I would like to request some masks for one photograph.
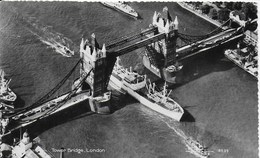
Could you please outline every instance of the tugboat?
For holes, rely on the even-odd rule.
[[[192,139],[193,138],[188,137],[185,141],[185,143],[189,150],[196,155],[202,158],[208,158],[210,155],[208,151],[207,151],[205,147],[202,146],[199,142]]]
[[[0,80],[0,100],[8,102],[13,102],[15,101],[17,97],[15,93],[9,88],[9,84],[11,80],[11,79],[8,80],[4,78],[4,71],[2,70],[0,70],[1,75]]]
[[[159,92],[155,91],[155,87],[154,83],[152,88],[150,82],[150,88],[146,83],[146,75],[141,75],[135,72],[129,71],[118,64],[118,59],[111,75],[109,84],[114,88],[118,90],[127,92],[141,103],[151,109],[171,118],[172,118],[177,121],[180,121],[184,113],[184,111],[180,105],[172,99],[168,97],[171,92],[167,92],[165,84],[163,91]],[[129,76],[131,76],[131,80],[129,80]],[[146,85],[147,89],[145,87]]]
[[[255,77],[257,78],[258,76],[258,58],[257,53],[253,50],[251,50],[248,48],[239,49],[239,45],[238,44],[238,49],[230,50],[232,49],[227,49],[224,54],[225,54],[226,57],[233,62],[238,66]]]
[[[122,12],[126,14],[134,17],[137,18],[139,17],[138,13],[132,8],[128,5],[123,2],[101,2],[102,4],[106,6],[117,10]]]

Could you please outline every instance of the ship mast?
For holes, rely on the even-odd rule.
[[[11,79],[9,79],[5,85],[6,90],[8,86],[11,81]]]

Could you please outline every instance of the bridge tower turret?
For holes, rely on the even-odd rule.
[[[85,81],[90,87],[91,91],[90,105],[92,111],[100,113],[109,113],[109,111],[106,106],[106,110],[100,108],[103,107],[105,102],[107,106],[107,103],[110,99],[111,92],[108,92],[107,87],[107,80],[106,73],[107,61],[106,48],[104,43],[101,49],[97,41],[94,32],[91,36],[91,41],[85,40],[84,42],[83,38],[80,45],[80,56],[82,60],[80,71],[80,77],[81,75],[82,77],[83,73],[88,73],[92,68],[93,70],[92,71]],[[101,103],[102,102],[103,106]]]

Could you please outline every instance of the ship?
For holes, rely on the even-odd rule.
[[[194,140],[190,137],[189,137],[185,139],[185,143],[188,149],[197,156],[203,158],[208,158],[210,155],[206,148],[199,143],[199,142]]]
[[[131,80],[136,82],[131,82],[127,79],[129,75],[128,76],[129,71],[121,66],[117,65],[120,63],[116,62],[116,64],[111,75],[110,79],[110,83],[111,87],[115,87],[116,89],[120,89],[126,92],[132,96],[136,99],[142,104],[151,109],[159,113],[169,117],[177,121],[180,121],[184,113],[183,109],[179,104],[169,97],[170,92],[167,93],[166,86],[165,86],[163,91],[156,91],[154,90],[155,86],[149,88],[146,81],[146,75],[141,75],[136,72],[130,77],[134,77]]]
[[[63,45],[57,42],[53,43],[56,45],[54,47],[56,51],[57,52],[61,54],[66,57],[72,57],[74,55],[74,51],[70,50],[68,46]]]
[[[46,44],[52,48],[55,49],[56,52],[61,54],[62,55],[66,57],[72,57],[74,55],[74,51],[69,49],[69,45],[63,44],[60,43],[54,40],[49,41],[47,40],[43,40],[42,42]],[[63,43],[65,43],[64,41]]]
[[[172,118],[179,121],[181,118],[184,112],[180,105],[168,96],[170,95],[172,90],[168,92],[166,88],[167,87],[166,83],[164,84],[163,89],[162,91],[156,91],[155,88],[155,83],[151,84],[151,82],[149,82],[149,86],[147,83],[146,85],[147,91],[148,89],[147,97],[151,100],[155,102],[159,105],[165,109],[169,111],[169,113],[173,115]]]
[[[102,4],[106,6],[114,9],[124,13],[126,14],[134,17],[137,18],[139,17],[138,13],[131,7],[123,2],[101,2]]]
[[[227,49],[224,53],[226,57],[238,66],[250,74],[257,78],[258,76],[258,58],[257,53],[256,53],[252,50],[248,52],[248,49],[246,48],[242,48],[244,49],[236,49],[230,50],[232,49]],[[244,54],[248,54],[249,55],[244,55]]]
[[[13,102],[15,101],[17,97],[15,93],[9,88],[9,84],[11,81],[11,79],[7,80],[4,75],[5,75],[3,70],[0,70],[1,75],[0,78],[0,100],[6,102]]]
[[[137,72],[132,71],[132,67],[131,66],[129,70],[125,69],[121,64],[120,66],[120,59],[118,56],[117,59],[111,75],[110,80],[110,86],[118,90],[122,90],[123,86],[124,85],[130,87],[135,91],[145,87],[146,83],[146,76],[139,75]]]

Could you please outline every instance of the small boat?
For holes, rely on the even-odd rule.
[[[57,44],[54,46],[57,52],[61,54],[66,57],[72,57],[74,55],[74,51],[70,50],[68,47],[59,43],[55,43]]]
[[[196,155],[202,158],[208,158],[210,154],[209,153],[205,147],[201,145],[198,141],[193,140],[192,138],[188,137],[185,141],[185,143],[189,150]]]
[[[128,15],[132,16],[136,18],[138,18],[139,15],[138,14],[133,8],[123,2],[101,2],[102,4],[108,7],[115,9],[124,13]]]
[[[9,84],[11,81],[11,79],[7,80],[8,79],[5,79],[4,75],[5,75],[3,70],[0,70],[1,75],[0,78],[0,100],[9,102],[13,102],[15,101],[17,97],[15,93],[9,88]]]

